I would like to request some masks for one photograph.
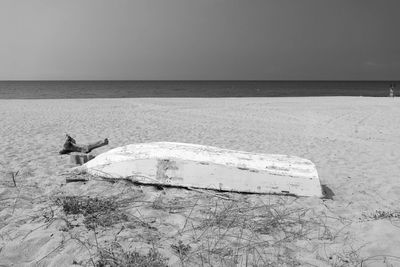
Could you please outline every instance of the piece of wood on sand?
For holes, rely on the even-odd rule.
[[[67,177],[66,179],[66,183],[77,182],[85,182],[89,181],[89,179],[82,177]]]
[[[91,160],[95,158],[95,156],[91,154],[87,154],[83,153],[73,152],[74,153],[70,153],[70,159],[69,157],[70,163],[70,164],[79,165],[81,165],[86,163]]]

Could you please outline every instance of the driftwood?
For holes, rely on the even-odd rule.
[[[72,152],[70,155],[70,163],[73,164],[81,165],[96,157],[94,155],[90,154],[76,152]]]
[[[66,178],[66,183],[77,182],[87,182],[90,180],[86,178],[74,178],[68,177],[70,178]]]
[[[66,138],[66,140],[61,151],[59,151],[59,154],[68,154],[72,152],[89,153],[94,149],[104,146],[108,144],[108,139],[101,140],[93,143],[90,143],[86,145],[81,144],[77,144],[75,140],[70,136],[67,133]]]

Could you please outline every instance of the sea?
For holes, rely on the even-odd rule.
[[[295,97],[318,96],[360,96],[385,97],[389,95],[389,89],[391,84],[398,84],[400,90],[400,81],[171,81],[166,81],[0,81],[0,99],[59,99],[82,98],[132,98],[155,97],[212,97],[216,98],[221,97]],[[395,86],[395,94],[400,95]]]

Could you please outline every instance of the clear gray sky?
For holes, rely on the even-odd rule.
[[[284,80],[289,79],[400,80],[400,0],[96,0],[0,0],[0,80],[37,79],[200,79],[265,79]]]

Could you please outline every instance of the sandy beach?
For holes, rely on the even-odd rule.
[[[118,244],[120,250],[137,252],[144,256],[151,249],[158,251],[169,266],[246,266],[278,266],[400,266],[400,141],[400,99],[361,97],[288,97],[284,98],[169,98],[119,99],[25,100],[0,100],[0,266],[94,266],[98,261],[100,248],[109,248]],[[59,155],[66,133],[71,134],[80,144],[109,137],[110,145],[94,150],[95,155],[113,148],[133,143],[164,141],[192,143],[259,153],[292,155],[308,159],[315,163],[322,184],[333,192],[332,199],[228,193],[223,194],[199,192],[175,188],[155,188],[151,186],[140,186],[121,181],[112,182],[96,179],[83,183],[65,183],[67,172],[72,166],[67,155]],[[285,213],[289,217],[295,214],[300,224],[308,229],[307,233],[288,235],[289,229],[265,232],[244,227],[198,226],[217,218],[216,214],[222,210],[250,209],[260,203]],[[87,229],[82,215],[66,215],[57,201],[67,196],[87,196],[112,199],[122,207],[124,218],[110,225]],[[259,209],[252,218],[263,218]],[[283,234],[291,237],[276,242]],[[261,240],[257,246],[249,240]],[[221,228],[232,234],[221,234]]]

